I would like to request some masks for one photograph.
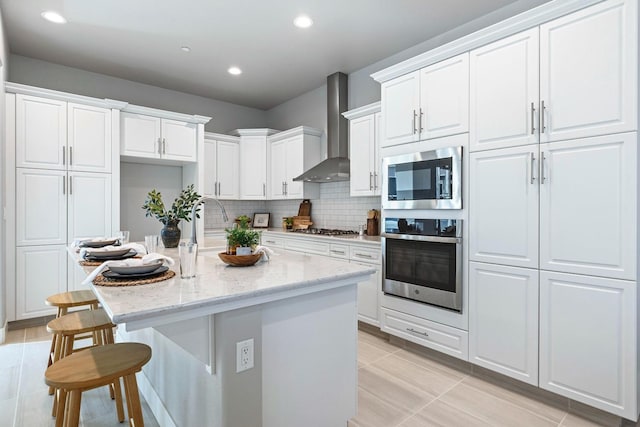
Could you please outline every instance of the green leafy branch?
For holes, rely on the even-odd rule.
[[[173,202],[170,210],[167,210],[162,199],[162,194],[154,189],[149,192],[142,208],[146,211],[145,216],[148,217],[153,216],[165,225],[171,222],[176,222],[180,220],[184,220],[189,223],[192,218],[190,217],[192,208],[201,197],[194,189],[194,185],[190,184],[187,188],[183,189],[180,194]],[[196,213],[196,218],[199,218],[199,207]]]

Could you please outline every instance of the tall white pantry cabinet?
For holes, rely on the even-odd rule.
[[[638,88],[637,59],[637,1],[608,0],[470,51],[470,126],[469,275],[470,301],[469,342],[471,362],[609,412],[634,420],[638,417],[637,234],[638,152],[637,148]]]
[[[43,303],[48,295],[75,289],[79,282],[73,265],[68,262],[66,247],[77,238],[112,235],[119,217],[114,208],[113,171],[118,168],[118,151],[112,142],[114,117],[117,123],[119,103],[11,84],[7,84],[7,145],[6,183],[15,190],[7,193],[7,206],[15,206],[15,212],[6,212],[15,220],[15,230],[8,230],[7,241],[11,240],[15,252],[7,254],[7,263],[15,262],[15,288],[10,286],[8,300],[13,296],[15,304],[8,304],[9,320],[18,320],[56,313]]]

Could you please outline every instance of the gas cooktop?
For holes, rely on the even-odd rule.
[[[296,233],[313,234],[329,236],[335,236],[358,235],[358,232],[353,230],[328,229],[323,228],[310,228],[306,229],[297,229],[292,231]]]

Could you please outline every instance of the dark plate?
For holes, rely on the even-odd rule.
[[[128,266],[124,265],[122,266],[118,266],[110,265],[109,268],[110,271],[121,275],[129,275],[150,273],[153,272],[162,266],[163,260],[158,260],[154,262],[149,264],[143,264],[132,266]]]
[[[136,255],[138,253],[132,249],[116,251],[110,251],[106,253],[97,254],[97,253],[90,255],[85,256],[85,259],[91,261],[120,260],[130,258]]]
[[[104,271],[102,274],[105,278],[113,279],[128,280],[142,278],[152,277],[160,274],[165,272],[169,269],[167,266],[163,266],[151,272],[135,274],[119,274],[109,270]]]
[[[81,247],[94,248],[100,248],[105,246],[117,244],[115,243],[118,242],[118,239],[111,239],[111,240],[89,241],[82,242],[79,246]]]

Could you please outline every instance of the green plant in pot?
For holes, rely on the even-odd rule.
[[[152,216],[159,220],[164,226],[160,232],[163,244],[166,248],[172,248],[177,247],[181,236],[181,231],[178,227],[180,220],[191,221],[191,210],[196,203],[201,197],[194,189],[194,185],[192,184],[181,191],[180,195],[173,202],[170,209],[166,210],[161,193],[154,189],[149,192],[142,208],[146,211],[145,216],[148,217]],[[195,218],[199,218],[198,211]]]
[[[232,228],[225,229],[227,237],[228,253],[232,254],[236,254],[237,248],[241,247],[244,248],[252,248],[258,244],[260,239],[260,233],[249,228],[247,219],[242,218],[239,224]],[[249,249],[249,254],[251,253]]]

